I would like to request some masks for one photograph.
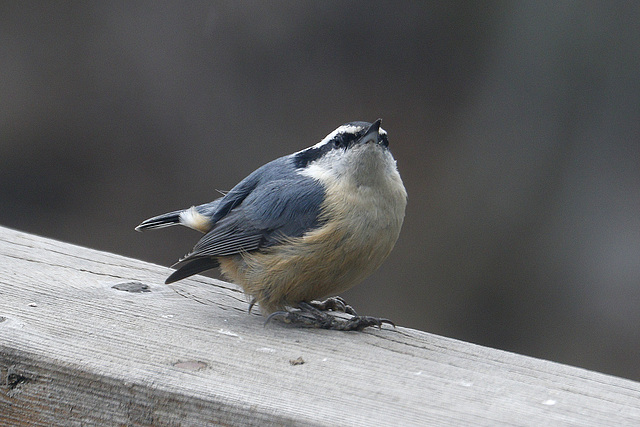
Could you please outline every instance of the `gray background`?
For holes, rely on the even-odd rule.
[[[405,225],[394,253],[377,273],[344,295],[361,313],[392,318],[400,325],[640,380],[640,35],[638,2],[188,2],[19,2],[0,4],[0,225],[168,265],[188,251],[200,236],[194,231],[177,228],[139,234],[132,229],[146,217],[211,200],[267,161],[314,144],[343,122],[381,118],[410,197]]]

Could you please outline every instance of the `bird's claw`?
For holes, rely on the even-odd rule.
[[[321,311],[332,311],[343,312],[357,317],[357,313],[352,306],[348,305],[344,299],[338,296],[333,296],[335,297],[330,297],[322,301],[312,301],[307,304]]]
[[[265,327],[271,320],[277,320],[289,324],[293,324],[303,327],[311,327],[323,329],[350,331],[361,331],[365,328],[375,326],[381,329],[383,324],[389,324],[395,328],[395,324],[390,319],[353,315],[351,318],[347,319],[337,317],[324,310],[319,309],[315,303],[307,303],[303,302],[299,304],[299,309],[290,311],[278,311],[273,313],[268,316],[265,322]],[[334,311],[341,311],[340,306],[348,307],[340,297],[339,302],[343,305],[337,305],[338,309],[331,309]],[[351,314],[345,308],[344,313]],[[354,313],[356,311],[351,309]]]

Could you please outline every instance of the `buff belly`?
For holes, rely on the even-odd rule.
[[[372,238],[368,235],[351,235],[356,231],[343,229],[337,222],[331,226],[325,226],[276,247],[252,253],[219,258],[221,269],[224,275],[243,288],[246,294],[255,299],[264,315],[282,309],[288,306],[295,306],[302,301],[309,301],[342,292],[354,286],[380,266],[395,244],[399,231],[392,233],[385,233],[389,238]],[[375,230],[368,231],[375,234]]]

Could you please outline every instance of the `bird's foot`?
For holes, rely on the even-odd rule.
[[[328,298],[323,301],[312,301],[307,304],[321,311],[333,311],[346,313],[357,317],[357,312],[353,308],[353,307],[347,304],[344,299],[338,296]]]
[[[362,331],[364,328],[374,326],[381,328],[382,324],[386,323],[395,327],[395,325],[390,319],[354,315],[348,319],[336,317],[327,311],[320,310],[313,305],[305,302],[300,302],[298,310],[286,311],[277,311],[268,316],[265,322],[265,325],[272,320],[278,320],[284,323],[291,324],[303,327],[312,327],[326,329],[348,331]],[[340,299],[342,304],[346,306],[343,300]]]

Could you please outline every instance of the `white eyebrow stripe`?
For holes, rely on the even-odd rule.
[[[363,128],[358,126],[352,125],[342,125],[329,134],[323,139],[312,147],[310,148],[315,148],[319,147],[323,145],[332,139],[338,134],[343,133],[356,133]]]

